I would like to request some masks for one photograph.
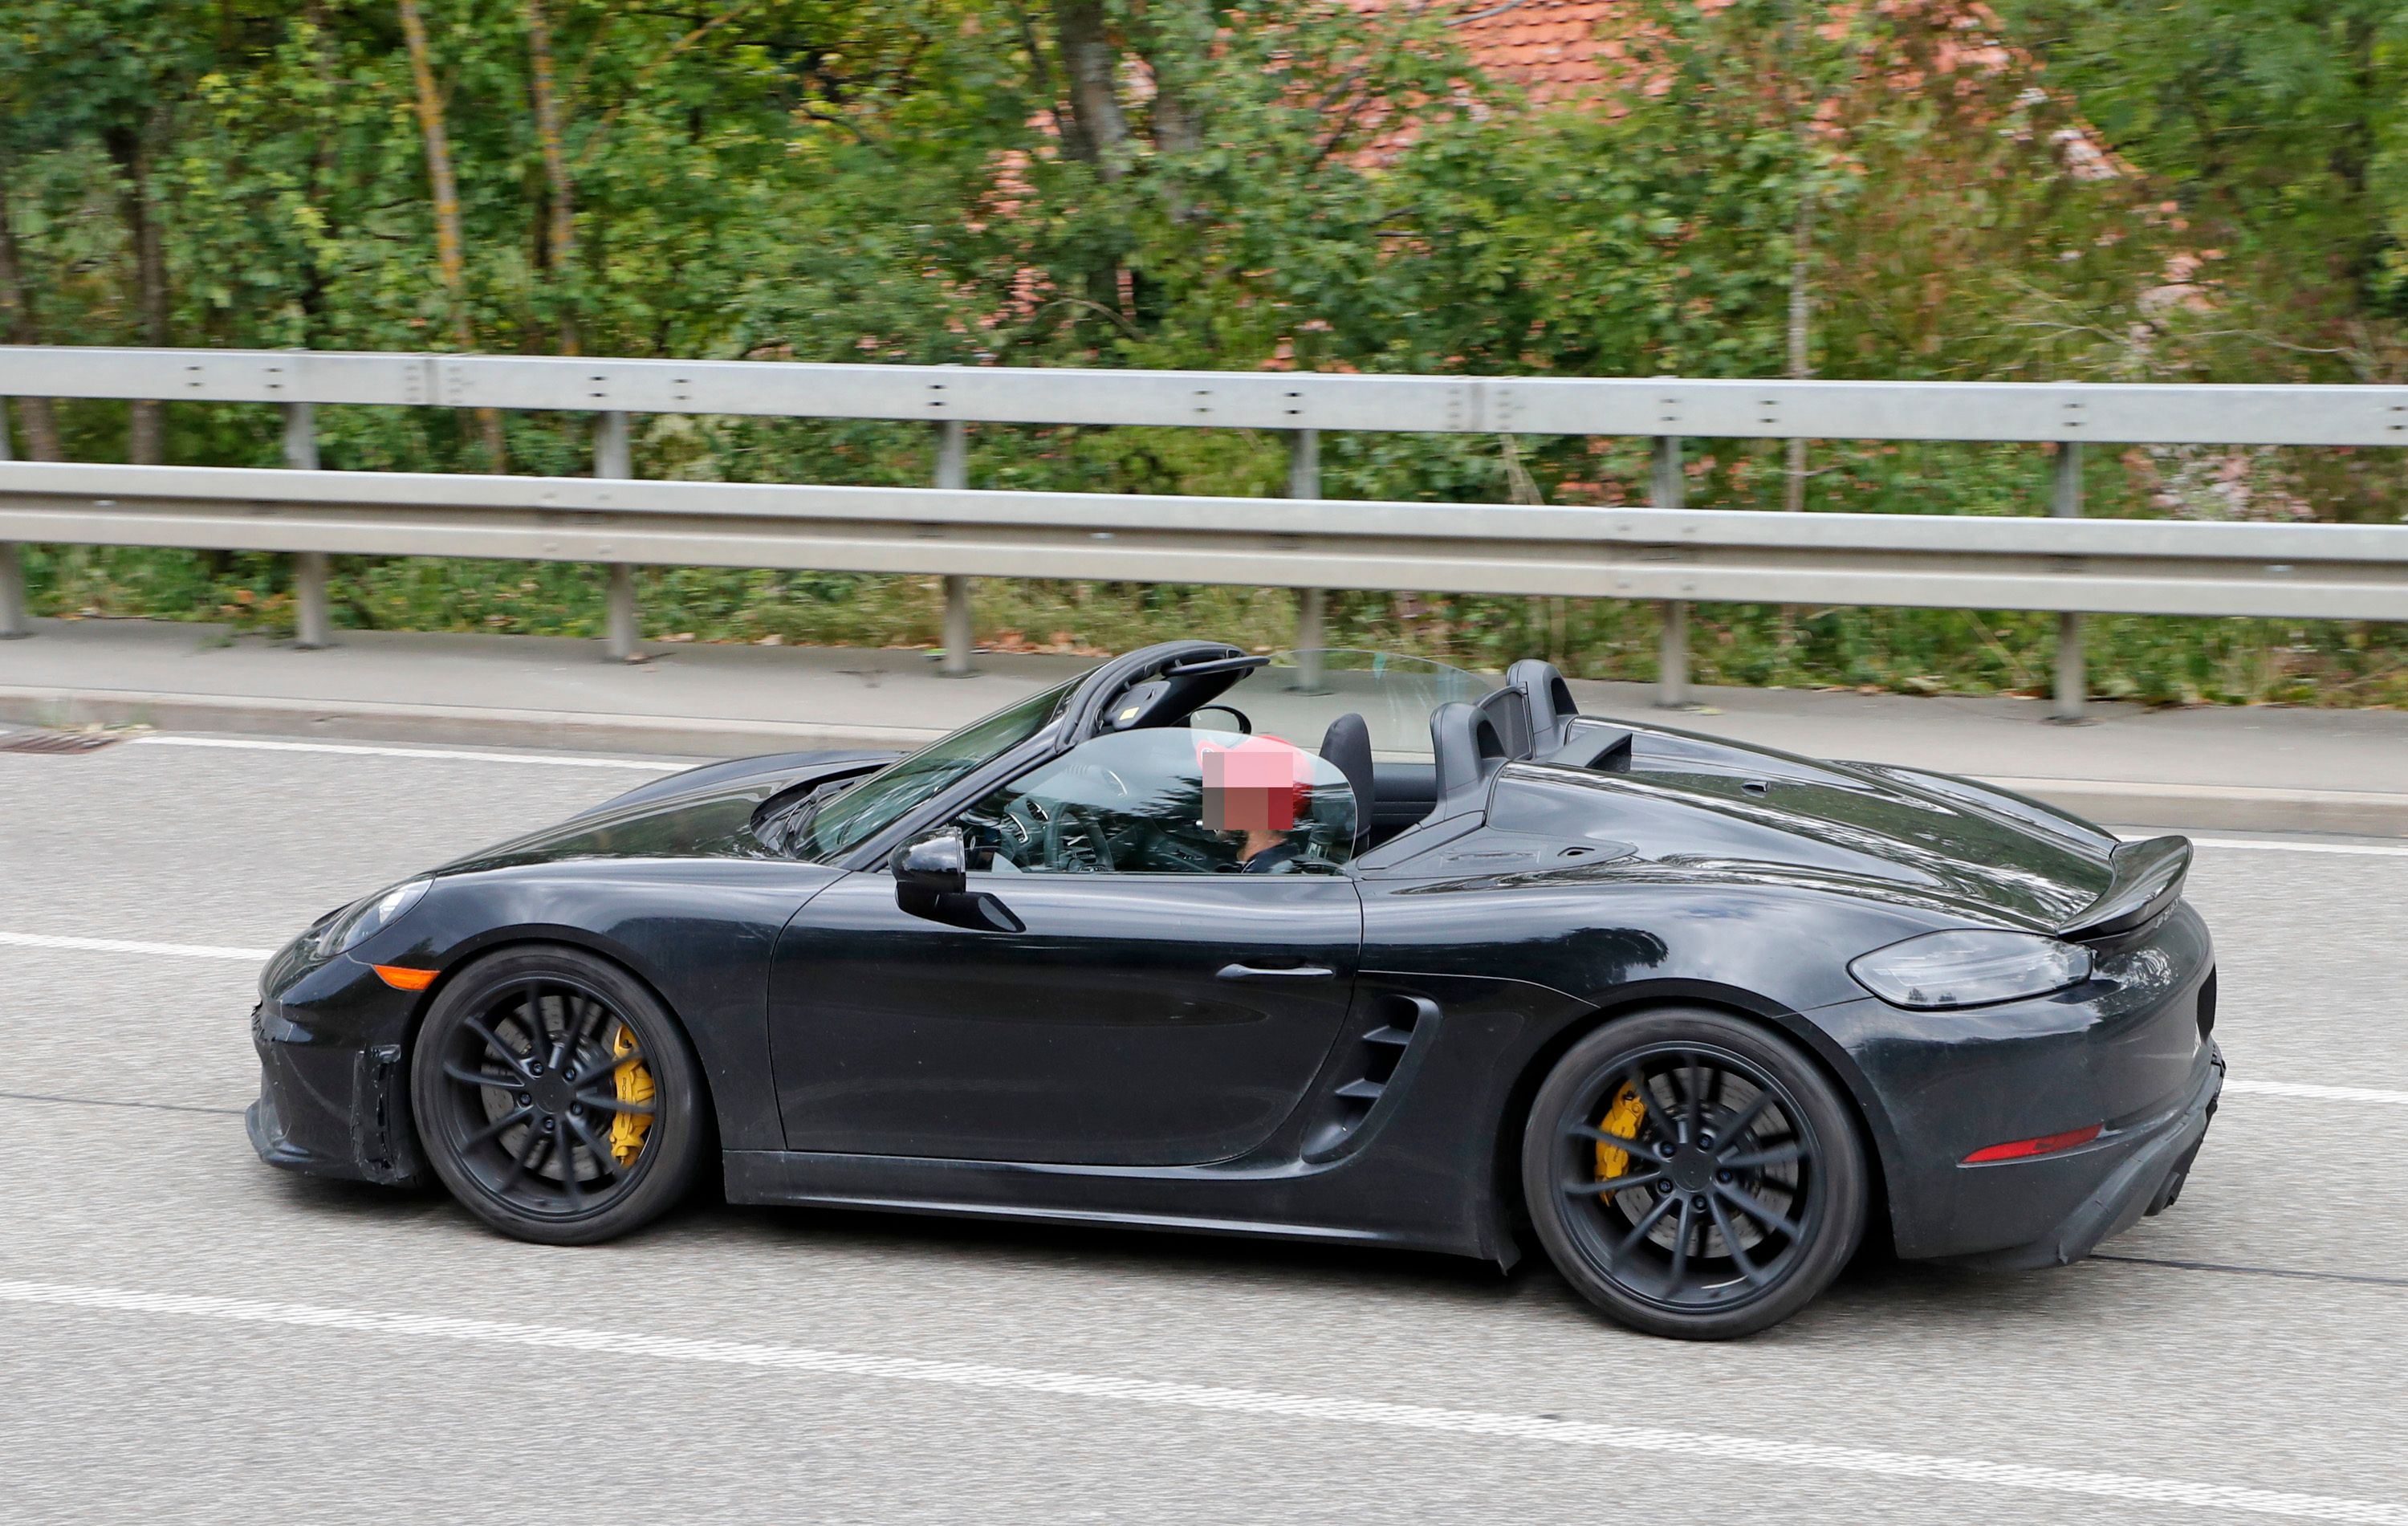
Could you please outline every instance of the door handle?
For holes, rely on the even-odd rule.
[[[1240,962],[1233,962],[1220,968],[1215,978],[1227,981],[1240,981],[1262,979],[1326,979],[1333,977],[1335,972],[1329,968],[1311,965],[1278,967],[1252,965]]]

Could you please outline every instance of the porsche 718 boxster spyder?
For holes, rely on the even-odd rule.
[[[2176,1198],[2221,1087],[2211,940],[2182,891],[2191,850],[2178,836],[2128,842],[2044,804],[1961,778],[1877,764],[1815,761],[1636,722],[1580,714],[1554,668],[1525,660],[1498,681],[1424,660],[1327,650],[1263,656],[1203,640],[1152,646],[1025,698],[907,756],[808,752],[711,764],[647,784],[563,824],[449,864],[321,917],[266,966],[252,1027],[265,1077],[250,1136],[272,1164],[378,1183],[437,1182],[502,1232],[560,1245],[623,1235],[710,1183],[734,1202],[1002,1216],[1419,1247],[1512,1263],[1531,1241],[1607,1315],[1645,1332],[1700,1339],[1757,1332],[1805,1306],[1871,1237],[1899,1255],[2023,1268],[2070,1262]]]

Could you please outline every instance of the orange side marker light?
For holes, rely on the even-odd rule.
[[[371,969],[390,986],[404,991],[422,991],[428,987],[437,978],[438,972],[394,966],[375,965]]]

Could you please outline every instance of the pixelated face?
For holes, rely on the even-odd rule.
[[[1199,738],[1197,742],[1203,789],[1203,826],[1216,830],[1284,832],[1295,828],[1298,810],[1313,778],[1312,755],[1272,737],[1251,737],[1234,746],[1224,747]]]

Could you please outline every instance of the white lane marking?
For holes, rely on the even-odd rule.
[[[2325,842],[2298,842],[2257,840],[2225,839],[2195,836],[2190,839],[2195,847],[2373,857],[2408,857],[2408,845],[2366,844]]]
[[[631,769],[665,772],[681,770],[707,760],[666,762],[619,758],[332,743],[154,735],[128,738],[128,745],[142,745],[269,751],[542,765],[578,768]]]
[[[2227,1081],[2223,1089],[2228,1093],[2258,1094],[2326,1101],[2375,1102],[2408,1105],[2408,1091],[2244,1079]]]
[[[0,931],[0,945],[239,960],[259,963],[272,957],[276,951],[225,946],[18,933]]]
[[[1672,1454],[1768,1465],[2165,1504],[2294,1519],[2408,1526],[2408,1504],[2199,1481],[1741,1436],[1688,1432],[1406,1404],[780,1346],[170,1293],[0,1279],[0,1299],[23,1303],[601,1354],[615,1359],[648,1359],[888,1380],[915,1384],[1099,1399],[1137,1404],[1551,1443],[1631,1452]]]

